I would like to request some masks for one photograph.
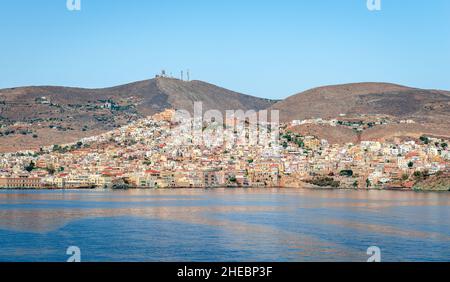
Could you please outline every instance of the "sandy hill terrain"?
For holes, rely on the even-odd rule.
[[[361,132],[355,131],[353,127],[333,126],[319,124],[295,126],[292,130],[305,135],[311,135],[326,139],[333,143],[344,143],[365,140],[382,141],[397,138],[405,139],[418,138],[423,135],[427,135],[446,138],[450,138],[450,92],[437,90],[426,90],[385,83],[356,83],[315,88],[295,95],[273,105],[271,109],[279,110],[281,121],[288,122],[295,120],[300,120],[322,118],[326,120],[336,119],[346,121],[362,121],[366,123],[386,118],[389,123],[367,128]],[[414,124],[399,124],[403,120],[413,120]]]
[[[237,93],[202,81],[182,81],[174,78],[157,78],[104,89],[88,89],[50,86],[13,88],[0,90],[0,152],[28,149],[36,149],[41,146],[72,142],[81,138],[99,134],[143,117],[151,115],[169,108],[176,109],[184,109],[192,112],[194,101],[203,101],[203,111],[211,109],[226,110],[257,110],[268,109],[279,110],[282,122],[317,118],[346,120],[354,123],[360,120],[366,124],[384,117],[388,118],[388,123],[369,127],[360,132],[347,125],[334,126],[317,124],[302,125],[291,129],[304,135],[312,135],[328,140],[332,143],[358,142],[360,140],[384,140],[396,138],[417,138],[424,134],[446,138],[450,138],[450,91],[426,90],[385,83],[359,83],[320,87],[303,92],[278,102]],[[412,124],[400,124],[400,120],[414,120]]]
[[[274,101],[241,94],[201,81],[182,81],[178,79],[160,77],[152,79],[109,88],[97,89],[88,89],[50,86],[13,88],[0,90],[0,151],[34,148],[44,145],[50,145],[63,142],[71,142],[85,136],[91,136],[125,124],[131,121],[160,112],[168,108],[192,110],[194,101],[203,101],[203,110],[216,109],[223,111],[228,110],[258,110],[265,109],[272,105]]]
[[[320,87],[303,92],[290,97],[272,106],[273,109],[280,110],[280,116],[283,121],[289,121],[299,119],[320,118],[335,118],[342,114],[351,115],[389,115],[400,118],[415,118],[421,121],[428,121],[445,120],[450,112],[450,92],[435,90],[425,90],[407,87],[393,84],[381,83],[359,83],[341,85]]]

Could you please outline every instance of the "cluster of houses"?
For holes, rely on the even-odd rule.
[[[414,173],[420,171],[435,174],[439,172],[446,173],[450,172],[450,152],[444,140],[430,139],[425,143],[418,141],[398,141],[390,143],[372,142],[364,141],[359,144],[348,144],[344,145],[330,144],[313,136],[302,136],[289,132],[282,132],[279,142],[275,144],[239,144],[210,147],[193,143],[181,144],[177,141],[181,139],[189,140],[193,136],[179,136],[180,132],[174,133],[172,119],[173,111],[166,111],[152,117],[140,120],[110,132],[101,135],[83,139],[75,143],[41,148],[39,151],[29,151],[0,154],[0,188],[186,188],[219,187],[303,187],[313,179],[323,177],[332,178],[342,187],[367,188],[382,188],[394,186],[409,187]]]

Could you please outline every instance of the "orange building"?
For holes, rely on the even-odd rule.
[[[41,180],[40,178],[39,178],[17,177],[19,178],[0,178],[0,187],[3,188],[33,188],[33,189],[42,187]]]

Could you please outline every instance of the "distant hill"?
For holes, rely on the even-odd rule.
[[[255,97],[235,92],[201,81],[182,81],[178,79],[160,77],[152,79],[109,88],[97,89],[89,89],[47,86],[13,88],[0,90],[0,151],[34,148],[44,145],[50,145],[65,142],[71,142],[80,138],[97,134],[125,124],[133,120],[160,112],[168,108],[179,109],[184,109],[192,112],[194,101],[202,101],[204,110],[215,109],[223,111],[228,110],[259,110],[269,108],[275,101]]]
[[[202,101],[205,109],[231,110],[238,109],[246,110],[253,109],[258,110],[265,109],[274,103],[273,101],[242,94],[201,81],[182,81],[178,79],[160,77],[152,79],[109,88],[95,89],[90,89],[46,86],[13,88],[0,90],[0,104],[5,101],[17,106],[33,104],[35,100],[44,97],[48,98],[51,103],[61,105],[78,105],[95,104],[102,100],[112,100],[118,103],[123,103],[130,102],[130,105],[135,106],[138,113],[142,115],[150,115],[164,110],[168,108],[192,110],[193,101]],[[25,118],[25,114],[36,114],[36,111],[28,111],[24,108],[25,112],[10,111],[2,113],[4,117]]]
[[[202,81],[182,81],[178,79],[160,77],[104,89],[89,89],[49,86],[12,88],[0,90],[0,152],[39,148],[40,146],[73,142],[84,137],[96,135],[128,123],[134,120],[157,113],[169,108],[192,111],[194,101],[203,101],[203,110],[216,109],[221,111],[230,110],[255,110],[270,109],[279,110],[282,122],[315,118],[361,120],[368,121],[385,116],[393,122],[366,129],[362,132],[358,132],[348,126],[312,125],[297,126],[291,129],[304,135],[312,135],[326,139],[333,143],[357,142],[361,140],[383,140],[395,138],[417,138],[424,134],[439,137],[450,138],[450,92],[438,90],[426,90],[385,83],[359,83],[320,87],[303,92],[278,102],[237,93]],[[400,124],[399,120],[412,119],[416,123]]]
[[[438,90],[426,90],[385,83],[356,83],[315,88],[295,95],[275,104],[270,109],[280,110],[280,119],[285,122],[317,118],[348,120],[360,120],[367,121],[374,120],[378,117],[387,117],[392,123],[369,128],[360,133],[353,131],[347,127],[331,127],[327,125],[307,125],[297,126],[291,129],[302,134],[308,134],[330,140],[334,143],[356,142],[360,140],[372,140],[379,141],[396,138],[418,138],[422,135],[427,135],[446,138],[450,138],[450,92]],[[399,124],[398,121],[412,119],[415,124]]]
[[[284,121],[298,120],[314,118],[334,118],[344,114],[348,116],[375,115],[388,115],[399,118],[414,118],[420,121],[428,121],[435,122],[441,120],[447,120],[450,113],[450,92],[435,90],[426,90],[407,87],[393,84],[381,83],[356,83],[315,88],[295,95],[273,105],[272,109],[280,110],[280,118]]]

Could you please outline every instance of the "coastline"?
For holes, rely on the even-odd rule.
[[[380,188],[364,188],[360,189],[356,188],[342,187],[337,188],[335,187],[182,187],[160,188],[131,187],[124,189],[102,188],[85,188],[81,187],[77,188],[0,188],[0,192],[9,191],[106,191],[110,192],[119,191],[127,191],[156,190],[164,191],[177,190],[214,190],[218,189],[239,190],[268,190],[272,189],[279,190],[301,190],[324,191],[336,191],[340,190],[351,191],[388,191],[411,192],[419,193],[422,192],[427,192],[425,193],[434,192],[443,193],[450,192],[450,190],[417,189],[401,188],[394,187]]]

